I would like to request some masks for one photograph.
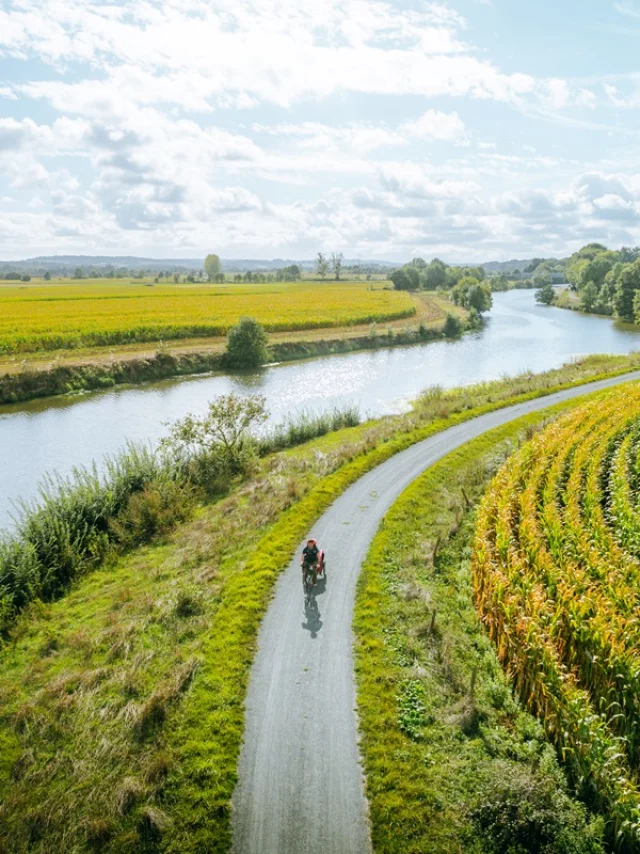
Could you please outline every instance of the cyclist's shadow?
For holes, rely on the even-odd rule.
[[[312,639],[316,638],[323,625],[316,597],[325,593],[326,587],[326,577],[323,575],[318,578],[316,587],[312,590],[309,602],[305,607],[305,620],[302,624],[302,628],[309,631]]]

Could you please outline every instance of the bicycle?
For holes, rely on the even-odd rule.
[[[302,577],[303,575],[303,587],[305,607],[309,605],[314,584],[314,577],[315,567],[311,564],[305,562],[303,565]]]

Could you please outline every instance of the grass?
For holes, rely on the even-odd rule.
[[[222,336],[244,316],[253,316],[270,332],[344,327],[413,317],[416,313],[414,301],[407,293],[371,286],[365,283],[329,283],[325,285],[298,283],[255,286],[215,285],[165,285],[133,284],[125,286],[84,281],[77,285],[4,287],[0,291],[0,353],[10,354],[116,345],[132,342],[162,341],[207,336]]]
[[[194,518],[152,546],[139,549],[80,579],[63,599],[48,604],[32,603],[20,618],[0,653],[0,847],[2,853],[98,850],[112,854],[160,851],[185,853],[228,851],[230,827],[229,801],[236,781],[236,764],[243,731],[243,703],[258,630],[274,584],[311,522],[358,476],[411,443],[481,412],[549,392],[561,385],[635,368],[637,359],[590,359],[542,377],[524,376],[509,381],[449,392],[432,391],[421,399],[412,413],[331,433],[304,446],[265,458],[259,473],[217,503],[196,509]],[[407,721],[409,726],[422,698],[407,694]]]
[[[602,826],[569,796],[569,789],[541,725],[515,700],[474,606],[470,552],[475,514],[474,505],[503,459],[531,432],[577,403],[573,402],[528,416],[490,432],[453,452],[416,480],[391,508],[371,546],[358,587],[354,622],[359,721],[375,854],[446,854],[502,851],[588,852],[601,851]],[[546,847],[536,847],[547,833]]]

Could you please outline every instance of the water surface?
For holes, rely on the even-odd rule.
[[[536,305],[533,291],[513,291],[494,295],[494,307],[483,329],[458,340],[342,355],[277,366],[231,376],[207,375],[79,396],[53,398],[19,405],[0,407],[0,527],[9,526],[13,499],[33,497],[45,471],[68,474],[75,465],[88,464],[120,449],[126,441],[156,441],[167,432],[167,423],[189,412],[203,413],[212,397],[232,391],[242,394],[264,394],[273,422],[302,410],[318,410],[356,403],[364,414],[380,415],[401,411],[425,387],[435,384],[452,387],[514,374],[527,369],[538,372],[556,367],[572,358],[595,353],[625,354],[640,348],[640,329],[607,319]]]

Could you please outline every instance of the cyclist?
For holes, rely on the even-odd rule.
[[[313,570],[313,586],[317,586],[317,578],[321,553],[316,540],[313,538],[309,538],[303,550],[301,558],[301,565],[303,569],[303,573],[310,566]]]

